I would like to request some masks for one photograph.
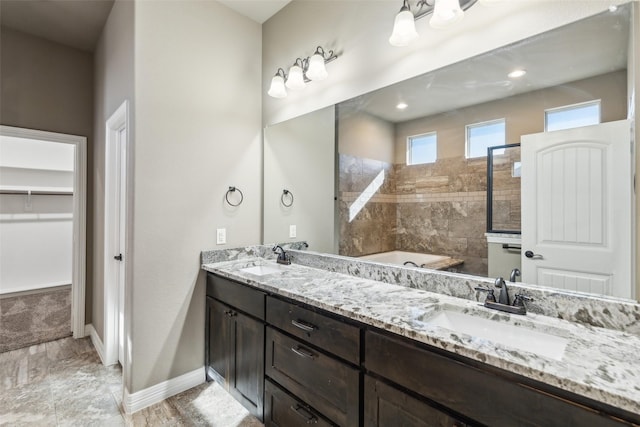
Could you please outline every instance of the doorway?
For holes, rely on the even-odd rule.
[[[72,148],[69,161],[71,167],[61,167],[65,170],[51,172],[49,168],[45,166],[31,169],[23,165],[14,169],[15,176],[19,175],[24,178],[28,175],[36,181],[25,181],[28,185],[11,186],[11,188],[3,188],[3,192],[25,195],[25,210],[32,209],[32,196],[65,198],[71,197],[71,261],[71,331],[74,338],[81,338],[85,336],[85,293],[86,269],[86,205],[87,141],[86,137],[0,125],[0,136],[25,146],[30,144],[35,147],[39,142],[42,146],[52,143],[66,145]],[[53,176],[58,184],[67,181],[65,177],[72,168],[72,175],[68,180],[70,185],[64,184],[65,189],[58,186],[51,187],[55,182],[51,181]],[[67,219],[59,216],[49,218],[48,223],[59,222]],[[48,226],[41,221],[45,216],[34,213],[41,226]],[[43,187],[43,183],[33,188],[33,182],[49,183]],[[41,160],[45,162],[55,159],[45,156]],[[55,281],[49,285],[58,285]],[[27,156],[30,160],[34,160],[31,156]]]
[[[126,254],[126,204],[128,121],[128,104],[126,100],[106,122],[105,199],[104,278],[104,365],[112,365],[118,363],[125,367],[125,276],[127,259]]]

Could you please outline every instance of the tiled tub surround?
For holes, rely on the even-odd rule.
[[[487,248],[484,234],[486,230],[486,191],[487,185],[486,158],[473,159],[457,158],[439,159],[436,163],[419,165],[391,164],[380,161],[341,154],[339,158],[339,189],[340,253],[349,256],[358,256],[395,250],[443,255],[463,259],[465,263],[458,269],[464,274],[487,275]],[[520,210],[519,203],[520,196],[519,181],[510,178],[510,161],[498,162],[495,172],[496,182],[500,186],[494,194],[494,217],[503,225],[507,223],[512,226],[515,217],[519,221]],[[350,221],[349,208],[377,176],[384,172],[384,182],[355,217]]]
[[[0,353],[44,342],[66,337],[71,335],[71,285],[0,295]]]
[[[411,268],[393,267],[353,260],[338,256],[292,251],[293,263],[283,273],[264,276],[256,276],[239,271],[250,266],[274,263],[270,248],[251,247],[240,249],[206,252],[202,254],[203,269],[251,285],[269,292],[296,300],[475,360],[555,386],[640,415],[640,359],[636,356],[640,344],[640,309],[636,304],[567,293],[558,293],[526,285],[512,285],[513,291],[520,290],[547,300],[532,307],[526,318],[500,313],[480,307],[474,285],[491,283],[470,277],[437,272],[429,273]],[[481,311],[488,317],[497,317],[507,322],[532,321],[540,331],[556,331],[569,341],[561,361],[513,349],[469,336],[454,334],[444,329],[421,322],[419,318],[444,303],[464,311]],[[417,285],[431,290],[416,289],[369,279],[362,276],[376,277],[391,282]],[[443,291],[448,294],[473,295],[471,301],[444,295]],[[558,315],[547,316],[536,314],[547,306]],[[602,323],[610,329],[594,327],[587,322]],[[561,313],[567,305],[575,306],[576,310]],[[571,322],[556,317],[569,318]]]

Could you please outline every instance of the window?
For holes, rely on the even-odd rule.
[[[412,165],[428,163],[434,163],[437,158],[437,135],[435,131],[430,133],[408,137],[407,144],[407,164]]]
[[[487,157],[487,148],[494,146],[505,145],[506,138],[505,133],[505,119],[501,119],[491,121],[466,125],[466,158]],[[503,149],[494,151],[494,154],[501,154],[505,151]]]
[[[571,105],[545,110],[545,131],[551,131],[567,129],[597,124],[600,123],[600,100],[596,100],[589,102]]]

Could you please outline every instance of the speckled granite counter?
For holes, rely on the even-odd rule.
[[[257,265],[276,265],[273,260],[247,254],[241,258],[228,261],[203,257],[203,269],[231,279],[237,280],[268,292],[290,298],[366,324],[482,362],[640,415],[640,337],[623,332],[587,326],[545,316],[530,313],[525,317],[506,314],[484,308],[476,302],[434,293],[294,264],[284,267],[282,272],[261,276],[245,273],[240,270]],[[515,349],[486,340],[455,333],[423,321],[432,311],[440,309],[444,304],[462,312],[472,312],[476,315],[563,337],[568,341],[563,357],[558,360]]]

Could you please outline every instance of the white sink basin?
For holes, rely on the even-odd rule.
[[[437,326],[466,335],[487,340],[511,348],[524,351],[557,360],[562,359],[568,340],[562,337],[545,332],[533,330],[524,325],[515,325],[504,321],[494,320],[445,308],[437,311],[423,322]]]
[[[245,268],[238,271],[258,276],[264,276],[272,274],[281,273],[286,269],[279,265],[275,264],[273,265],[261,265]]]

